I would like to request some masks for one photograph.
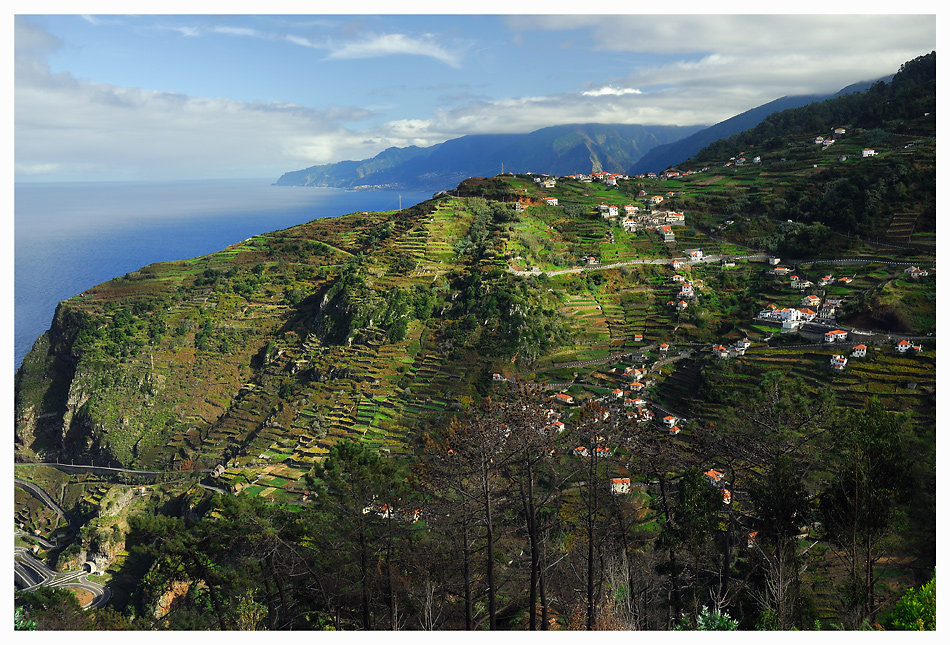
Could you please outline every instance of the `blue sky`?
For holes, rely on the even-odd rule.
[[[205,5],[206,14],[119,14],[128,4],[95,4],[96,15],[45,14],[29,12],[77,10],[34,2],[14,9],[14,165],[16,181],[75,181],[278,176],[310,165],[371,157],[389,146],[430,145],[467,134],[525,132],[564,123],[713,124],[784,95],[836,91],[849,84],[894,73],[903,62],[936,49],[936,15],[627,15],[632,3],[596,5],[605,15],[293,15],[209,15],[222,4]],[[202,3],[171,3],[135,9],[202,11]],[[275,2],[247,7],[277,12],[300,9]],[[482,10],[508,12],[512,4],[479,3]],[[390,11],[392,5],[359,4],[362,11]]]

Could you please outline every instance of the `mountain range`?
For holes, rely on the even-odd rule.
[[[476,176],[492,176],[505,171],[518,173],[531,172],[558,175],[604,171],[631,174],[658,172],[689,158],[711,143],[754,127],[771,114],[853,92],[865,91],[872,83],[866,82],[850,86],[833,95],[812,94],[782,97],[709,127],[702,125],[687,126],[608,124],[571,124],[547,127],[525,134],[501,134],[469,135],[427,147],[391,147],[369,159],[318,165],[283,174],[274,184],[281,186],[313,186],[364,189],[440,190],[453,187],[466,178]]]

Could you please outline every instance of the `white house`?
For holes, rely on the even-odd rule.
[[[848,337],[848,332],[841,330],[833,330],[825,333],[824,338],[824,342],[839,342],[846,341]]]
[[[688,256],[691,261],[697,261],[703,259],[703,251],[700,249],[691,250],[687,251]]]
[[[710,485],[718,487],[721,486],[725,473],[712,469],[704,473]]]
[[[842,371],[847,364],[847,358],[842,355],[833,355],[830,361],[830,366],[832,370],[838,371]]]
[[[805,306],[818,306],[821,302],[820,296],[812,295],[807,295],[802,299],[801,304]]]
[[[630,478],[614,478],[610,480],[611,486],[611,494],[626,494],[630,492]]]
[[[878,154],[874,149],[866,148],[862,150],[862,158],[865,158],[875,156]]]
[[[800,319],[806,322],[810,322],[817,316],[817,312],[809,308],[803,308],[799,310],[800,315]]]
[[[545,198],[545,202],[547,205],[556,206],[558,205],[558,198],[554,197],[547,197],[549,198]]]
[[[729,352],[727,348],[720,344],[719,344],[712,347],[713,355],[720,359],[725,359],[729,358]]]
[[[867,352],[867,345],[860,344],[853,347],[851,355],[853,357],[865,357]]]
[[[896,345],[895,348],[898,352],[903,354],[908,350],[914,347],[912,343],[905,339],[901,339]]]
[[[675,416],[667,416],[663,418],[663,422],[669,429],[675,426],[678,420]]]

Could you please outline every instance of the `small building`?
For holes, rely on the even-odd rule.
[[[554,206],[558,206],[558,198],[554,197],[549,197],[544,200],[547,205]]]
[[[675,425],[669,428],[669,433],[671,436],[675,436],[679,434],[681,429],[677,426]]]
[[[492,376],[492,380],[495,382],[504,381],[506,380],[504,376],[502,374],[498,373],[493,373]]]
[[[729,358],[729,352],[727,348],[720,344],[719,344],[712,347],[713,355],[720,359],[725,359]]]
[[[662,352],[668,352],[669,348],[670,348],[669,344],[665,343],[661,343],[659,347],[659,351]]]
[[[830,361],[830,368],[835,371],[843,371],[847,364],[847,358],[842,355],[833,355]]]
[[[731,504],[731,492],[727,489],[723,489],[723,503],[727,505]]]
[[[677,424],[678,419],[674,416],[667,416],[663,418],[663,422],[667,427],[671,428]]]
[[[846,341],[848,337],[848,332],[841,330],[834,330],[825,333],[824,338],[824,342],[839,342]]]
[[[611,493],[616,495],[623,494],[628,494],[630,491],[630,478],[614,478],[610,480],[611,489]]]
[[[559,393],[554,396],[554,400],[559,403],[568,405],[572,405],[575,401],[573,396],[563,393]]]
[[[589,456],[589,452],[587,448],[583,446],[577,446],[573,451],[573,456],[581,456],[585,457]]]
[[[860,344],[853,347],[851,355],[853,357],[865,357],[867,353],[867,345]]]
[[[642,342],[643,340],[643,334],[641,333],[635,333],[634,336],[634,341],[637,342]]]
[[[815,295],[807,295],[802,299],[801,304],[804,306],[818,306],[821,302],[821,298]]]
[[[720,487],[723,481],[724,473],[721,472],[714,469],[710,469],[704,473],[710,485],[717,487]]]
[[[870,157],[875,156],[878,154],[874,149],[866,148],[862,150],[862,158],[866,158]]]

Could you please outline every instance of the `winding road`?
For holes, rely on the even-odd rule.
[[[88,579],[89,572],[83,570],[68,572],[56,572],[49,568],[45,563],[34,557],[27,547],[14,547],[14,570],[15,584],[24,591],[33,591],[43,586],[80,588],[92,594],[92,600],[84,605],[84,609],[103,607],[111,599],[111,591],[105,586]],[[58,504],[43,490],[31,482],[15,479],[15,485],[28,492],[41,501],[66,520],[75,537],[80,529]],[[48,547],[53,545],[47,541],[35,536],[28,536]],[[15,535],[29,535],[15,530]]]

